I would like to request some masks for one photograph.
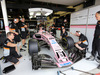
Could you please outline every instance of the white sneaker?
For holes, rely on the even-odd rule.
[[[91,55],[90,57],[86,58],[86,60],[94,61],[95,57]]]

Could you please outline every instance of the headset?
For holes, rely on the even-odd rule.
[[[81,32],[78,32],[78,34],[81,34]]]
[[[22,18],[19,19],[22,20]]]
[[[14,21],[17,21],[17,19],[14,19]]]
[[[81,32],[79,31],[75,31],[79,34],[81,34]]]

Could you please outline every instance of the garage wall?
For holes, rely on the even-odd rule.
[[[80,31],[85,35],[86,35],[89,41],[89,50],[91,51],[93,36],[94,36],[94,32],[97,21],[95,18],[95,13],[100,10],[100,5],[96,6],[95,6],[85,9],[84,9],[80,11],[75,12],[71,14],[71,19],[70,28],[70,32],[76,33],[74,32],[78,30],[79,31]],[[70,34],[73,38],[76,43],[78,40],[78,38],[77,37]]]
[[[95,0],[95,5],[100,5],[100,0]]]
[[[77,31],[81,31],[84,35],[86,32],[86,27],[87,19],[88,9],[83,9],[85,10],[78,11],[71,14],[71,20],[70,24],[71,22],[70,26],[70,30],[73,34],[74,33]],[[79,39],[75,36],[71,35],[73,38],[76,43],[78,40]]]

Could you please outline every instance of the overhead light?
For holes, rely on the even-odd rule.
[[[42,16],[47,16],[53,13],[53,10],[44,8],[31,8],[27,9],[29,10],[29,15],[33,15],[33,17],[39,16],[44,15]],[[32,12],[33,12],[33,13],[32,14]]]
[[[52,13],[46,13],[45,16],[47,16],[51,14]]]
[[[42,13],[38,12],[37,11],[36,16],[40,16],[41,14]]]
[[[33,15],[34,13],[35,12],[30,12],[29,15]]]

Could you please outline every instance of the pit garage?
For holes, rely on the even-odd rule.
[[[100,75],[100,68],[99,70],[98,66],[100,63],[97,59],[98,53],[96,55],[95,60],[91,61],[86,59],[91,55],[92,48],[92,44],[97,21],[95,16],[96,12],[100,11],[100,1],[98,0],[80,0],[82,1],[77,0],[73,1],[74,0],[61,0],[63,1],[55,0],[5,0],[0,0],[1,4],[0,15],[1,13],[0,20],[0,75],[50,75],[68,75],[66,74],[73,75]],[[6,34],[9,32],[11,32],[11,28],[10,24],[14,23],[15,19],[18,19],[17,28],[18,26],[18,32],[21,39],[21,44],[17,43],[16,42],[17,45],[18,55],[22,56],[22,58],[17,60],[19,60],[19,64],[13,64],[12,62],[8,61],[6,57],[4,55],[4,46],[5,41],[8,37]],[[23,25],[26,25],[25,29],[27,34],[27,36],[25,39],[25,43],[23,47],[23,40],[21,30],[20,23],[22,18],[25,18],[25,21]],[[80,41],[84,44],[86,44],[86,47],[81,49],[77,48],[76,44],[79,40]],[[77,31],[79,35],[82,34],[88,39],[86,40],[80,40],[80,36],[75,36]],[[23,50],[21,52],[19,45],[21,45]],[[66,34],[62,35],[64,32],[63,28],[64,29],[65,29]]]

